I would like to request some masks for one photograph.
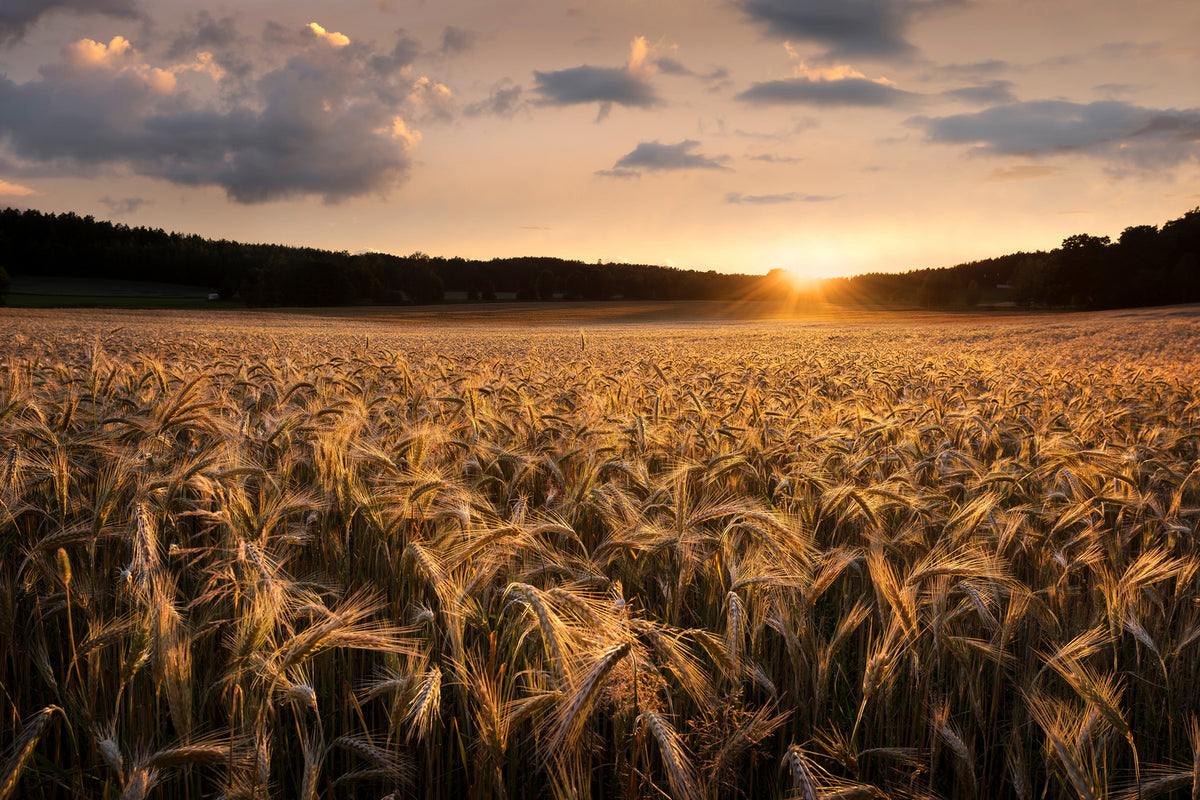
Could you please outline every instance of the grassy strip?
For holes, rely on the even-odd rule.
[[[5,298],[5,305],[12,308],[114,308],[137,309],[223,309],[244,308],[243,304],[233,300],[211,301],[204,298],[100,295],[93,296],[79,295],[18,294],[9,293]]]

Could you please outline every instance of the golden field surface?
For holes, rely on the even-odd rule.
[[[0,798],[892,798],[1200,797],[1200,308],[1100,314],[896,318],[868,312],[766,321],[578,312],[569,326],[500,309],[488,319],[433,312],[0,312]]]

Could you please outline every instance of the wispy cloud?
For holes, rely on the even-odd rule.
[[[667,171],[702,169],[727,169],[728,156],[724,155],[711,157],[695,151],[701,144],[695,140],[686,140],[673,144],[664,144],[657,141],[639,143],[636,148],[619,159],[614,166],[613,170],[628,170]]]
[[[0,179],[0,196],[20,197],[24,197],[36,194],[35,190],[25,186]]]
[[[805,105],[828,106],[897,106],[912,102],[920,95],[898,89],[890,84],[859,77],[828,79],[796,77],[756,83],[736,96],[738,100],[757,105]]]
[[[135,197],[116,199],[107,196],[99,198],[99,202],[107,207],[115,214],[121,215],[132,214],[142,207],[152,203],[153,201]]]
[[[1147,88],[1143,85],[1124,83],[1106,83],[1092,87],[1095,91],[1104,95],[1110,98],[1114,98],[1118,96],[1134,94],[1138,91]]]
[[[620,179],[632,179],[641,177],[641,173],[637,170],[621,168],[613,168],[611,169],[597,170],[594,174],[601,177],[606,177]]]
[[[795,119],[788,126],[772,131],[755,131],[738,128],[731,131],[727,130],[722,120],[719,124],[718,135],[727,135],[765,142],[781,142],[790,140],[803,133],[820,127],[822,121],[815,117],[806,117],[802,119]]]
[[[964,80],[981,80],[1010,69],[1011,64],[1005,60],[997,59],[989,59],[981,61],[965,63],[939,64],[935,66],[928,72],[921,76],[924,80],[935,78],[952,78]]]
[[[740,192],[730,192],[725,195],[725,202],[729,204],[769,205],[792,203],[815,203],[828,202],[838,199],[838,196],[802,194],[793,192],[778,194],[768,194],[760,195],[744,194]]]
[[[947,90],[941,94],[944,98],[982,105],[992,105],[1015,102],[1017,98],[1013,91],[1014,84],[1010,81],[1004,80],[993,80],[986,83]]]
[[[804,159],[800,157],[779,155],[775,154],[766,153],[748,156],[749,160],[766,162],[766,163],[789,164],[801,163]]]
[[[521,86],[512,84],[511,80],[504,80],[492,87],[489,96],[485,99],[468,104],[464,109],[464,114],[473,117],[488,115],[503,117],[512,117],[525,105],[522,98],[523,91]]]
[[[989,181],[1006,181],[1039,179],[1063,172],[1066,168],[1046,165],[1032,165],[1026,164],[994,169],[983,179]]]

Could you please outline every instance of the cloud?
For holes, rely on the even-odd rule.
[[[35,190],[21,185],[0,179],[0,196],[7,196],[24,197],[36,194]]]
[[[934,68],[934,74],[939,76],[955,77],[965,79],[981,79],[1009,69],[1011,65],[1007,61],[996,59],[967,63],[943,64]]]
[[[1092,87],[1096,92],[1101,93],[1109,97],[1133,94],[1147,88],[1145,85],[1125,83],[1106,83]]]
[[[1105,159],[1111,164],[1144,169],[1169,167],[1200,157],[1200,109],[1153,109],[1115,101],[1101,101],[1085,104],[1062,101],[1032,101],[995,106],[978,112],[940,117],[913,117],[908,123],[924,130],[929,142],[969,145],[974,154],[1033,157],[1075,153]]]
[[[981,85],[963,87],[946,91],[941,95],[949,99],[958,100],[983,105],[992,105],[1015,102],[1017,98],[1012,89],[1014,84],[1010,81],[1004,80],[993,80]]]
[[[654,60],[656,69],[663,74],[683,76],[694,76],[697,74],[675,59],[668,57],[659,57]]]
[[[725,195],[725,203],[731,204],[772,205],[798,202],[809,203],[829,202],[837,199],[837,196],[821,195],[807,195],[794,192],[779,194],[753,195],[747,195],[740,192],[730,192]]]
[[[419,41],[409,36],[406,30],[402,28],[396,31],[397,42],[389,54],[372,56],[370,63],[373,69],[382,75],[389,75],[394,72],[403,70],[412,66],[421,54],[421,47]]]
[[[602,103],[615,103],[620,105],[647,108],[662,104],[660,100],[649,83],[641,76],[630,74],[626,69],[583,66],[552,72],[535,72],[535,91],[541,95],[541,103],[549,105],[566,105],[597,102]]]
[[[605,117],[612,104],[630,107],[652,108],[663,104],[649,80],[654,68],[647,60],[648,47],[644,37],[637,37],[632,44],[630,58],[625,67],[615,68],[584,65],[552,72],[534,72],[535,84],[534,91],[540,95],[537,104],[561,106],[594,103],[601,103],[600,118]]]
[[[779,39],[808,42],[825,47],[825,58],[858,57],[899,57],[911,55],[916,49],[906,38],[908,26],[916,16],[960,3],[949,0],[741,0],[740,7],[751,20],[764,25],[768,35]]]
[[[699,76],[703,80],[709,83],[708,91],[715,94],[722,91],[731,85],[730,74],[730,70],[723,66],[716,66],[707,73]]]
[[[1065,171],[1062,167],[1043,165],[1016,165],[1011,167],[994,169],[983,179],[987,181],[1007,181],[1036,179],[1045,177]]]
[[[793,119],[788,126],[774,131],[752,131],[739,128],[727,132],[723,119],[719,121],[719,135],[728,135],[760,141],[777,141],[781,142],[790,140],[802,133],[820,127],[820,120],[814,117],[807,117],[799,119]]]
[[[511,118],[525,105],[522,101],[522,87],[518,85],[512,85],[511,81],[505,80],[494,86],[488,98],[467,105],[464,110],[464,114],[473,117],[489,115]]]
[[[226,17],[216,20],[208,12],[203,10],[198,12],[190,28],[177,34],[166,52],[167,58],[177,59],[198,51],[209,51],[225,49],[234,46],[240,40],[233,17]]]
[[[119,199],[114,199],[108,196],[99,199],[99,202],[109,208],[112,213],[120,215],[132,214],[145,205],[151,204],[153,201],[135,197]]]
[[[1164,42],[1143,42],[1121,41],[1101,44],[1093,51],[1099,56],[1107,60],[1116,61],[1135,59],[1151,59],[1161,56],[1165,48]]]
[[[478,34],[472,31],[450,26],[446,26],[443,33],[441,53],[445,55],[455,55],[467,52],[473,49],[478,39]]]
[[[749,160],[760,161],[768,163],[791,164],[802,162],[804,159],[800,157],[788,156],[782,156],[768,153],[749,156]]]
[[[636,170],[620,168],[612,168],[614,169],[598,170],[593,174],[598,176],[615,178],[620,179],[626,179],[641,178],[641,173]]]
[[[708,92],[717,92],[729,85],[730,70],[722,66],[714,66],[706,73],[699,73],[686,66],[675,58],[664,56],[652,59],[654,71],[664,75],[693,78],[708,83]]]
[[[455,99],[452,91],[446,86],[427,77],[420,77],[412,84],[407,97],[407,103],[413,114],[423,120],[450,121],[454,116],[454,103]]]
[[[271,45],[288,46],[293,46],[299,43],[302,38],[301,33],[293,28],[283,25],[271,20],[264,23],[262,37],[264,42]]]
[[[860,77],[852,77],[828,79],[803,76],[755,83],[748,89],[736,95],[736,99],[756,105],[794,105],[801,104],[825,106],[899,106],[915,100],[919,95],[898,89],[888,83]]]
[[[137,0],[5,0],[0,5],[0,43],[18,40],[42,17],[52,12],[104,15],[121,18],[131,19],[140,17]]]
[[[240,80],[248,77],[254,67],[245,55],[246,39],[238,33],[234,19],[229,16],[215,19],[205,11],[200,11],[190,22],[187,28],[177,33],[165,52],[165,57],[173,61],[195,57],[205,59],[209,65],[209,70],[215,80],[221,80],[230,77]]]
[[[307,32],[324,42],[331,47],[338,48],[347,47],[350,43],[350,39],[342,33],[328,31],[319,24],[315,22],[311,22],[307,27]]]
[[[614,170],[632,170],[669,171],[693,169],[727,169],[728,156],[710,157],[694,151],[701,144],[695,140],[685,140],[674,144],[663,144],[657,141],[639,143],[636,148],[619,159],[614,166]]]
[[[120,36],[106,44],[84,39],[65,48],[59,61],[41,68],[40,77],[20,84],[0,76],[0,159],[58,174],[113,169],[163,179],[179,185],[220,187],[235,202],[252,203],[315,195],[330,203],[364,195],[385,193],[406,179],[420,134],[409,127],[409,120],[444,117],[449,89],[427,78],[384,77],[371,66],[377,52],[316,24],[298,31],[290,38],[292,51],[281,63],[262,67],[247,81],[244,95],[218,81],[199,56],[192,61],[154,65]],[[210,84],[205,91],[184,91],[176,78],[193,73]],[[267,29],[264,36],[280,36],[280,31]]]

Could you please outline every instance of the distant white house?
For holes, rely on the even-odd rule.
[[[220,299],[220,294],[216,292],[210,292],[207,296],[208,301],[215,301]]]

